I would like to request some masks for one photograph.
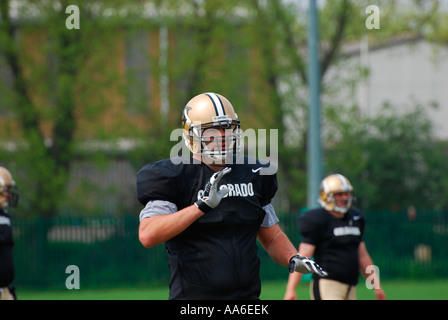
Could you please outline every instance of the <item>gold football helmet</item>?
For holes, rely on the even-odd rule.
[[[5,209],[9,207],[16,207],[18,202],[18,196],[16,184],[12,177],[11,173],[5,168],[0,166],[0,208]]]
[[[232,155],[240,151],[240,123],[232,105],[225,97],[219,94],[208,92],[196,96],[189,101],[184,109],[182,118],[183,136],[187,146],[193,154],[199,155],[209,163],[217,165],[222,164],[223,166],[228,158]]]
[[[329,211],[333,211],[338,212],[344,214],[349,210],[352,205],[353,199],[353,188],[349,180],[344,176],[340,174],[332,174],[323,179],[320,185],[320,195],[319,202],[321,206],[325,209]],[[341,206],[337,205],[334,196],[337,193],[348,193],[349,195],[345,206]]]

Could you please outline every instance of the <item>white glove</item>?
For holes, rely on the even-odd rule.
[[[327,276],[328,274],[326,271],[322,270],[322,269],[317,263],[310,259],[301,255],[297,254],[298,255],[294,256],[290,259],[289,270],[290,273],[293,273],[294,271],[305,274],[311,273],[315,273],[323,277]]]
[[[217,188],[218,184],[222,177],[230,172],[232,168],[226,168],[222,170],[213,174],[209,181],[205,186],[204,191],[202,198],[195,202],[195,204],[199,209],[205,213],[215,208],[219,204],[223,197],[227,195],[230,190],[226,186],[218,191]]]

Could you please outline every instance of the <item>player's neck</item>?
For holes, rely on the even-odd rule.
[[[339,212],[333,211],[329,211],[330,214],[339,219],[342,219],[343,218],[345,214]]]
[[[193,158],[200,161],[213,171],[216,172],[221,171],[221,170],[226,167],[222,165],[213,165],[213,164],[209,159],[205,159],[199,155],[195,155],[197,154],[193,155]]]

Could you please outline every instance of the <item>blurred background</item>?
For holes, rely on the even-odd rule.
[[[181,113],[187,101],[199,93],[211,91],[223,94],[231,101],[242,123],[242,129],[278,129],[278,169],[279,189],[274,204],[285,232],[298,245],[298,215],[307,205],[308,114],[309,110],[308,1],[218,0],[93,0],[89,1],[1,0],[0,5],[0,162],[11,171],[18,185],[20,196],[19,206],[12,211],[15,241],[16,287],[64,289],[67,265],[77,265],[81,272],[81,285],[85,288],[107,286],[167,285],[169,276],[163,245],[147,250],[138,241],[138,214],[142,208],[136,198],[136,173],[147,163],[170,157],[170,149],[179,141],[170,141],[170,132],[180,126]],[[318,2],[322,162],[324,175],[339,172],[348,177],[354,186],[358,206],[367,216],[366,244],[384,279],[448,278],[448,55],[448,0],[369,1],[335,0]],[[287,270],[269,259],[261,249],[263,280],[287,279]],[[376,28],[368,27],[373,15],[365,10],[371,4],[380,9]]]

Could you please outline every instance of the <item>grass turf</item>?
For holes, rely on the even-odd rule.
[[[52,291],[48,290],[29,290],[18,288],[16,289],[19,300],[168,300],[168,287],[126,288],[96,289],[83,289],[82,287],[78,290],[69,290],[65,289]],[[396,281],[383,281],[382,285],[388,300],[448,300],[448,279],[441,279],[437,280],[424,280],[408,281],[404,280]],[[262,300],[282,300],[287,281],[263,282],[261,297]],[[372,290],[367,289],[363,282],[360,282],[357,287],[357,294],[358,300],[374,300],[375,296]],[[300,300],[309,300],[309,283],[303,282],[298,285],[297,293]]]

